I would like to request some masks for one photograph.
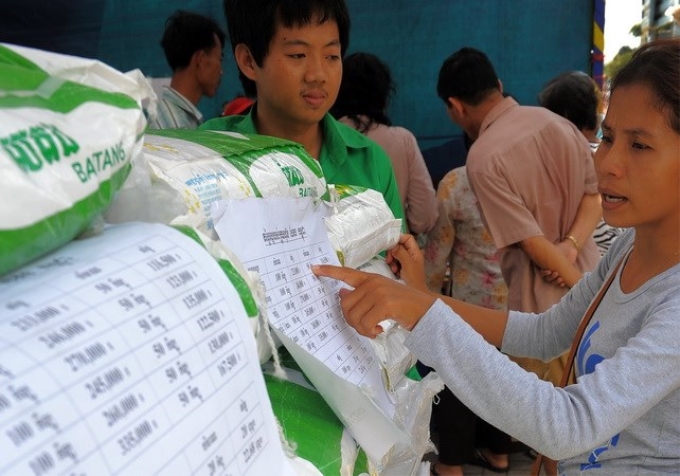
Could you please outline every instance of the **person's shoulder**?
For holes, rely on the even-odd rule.
[[[413,144],[417,145],[417,139],[414,133],[408,129],[402,126],[388,126],[390,130],[396,137],[400,139],[406,144]]]
[[[148,128],[153,129],[160,129],[177,128],[178,126],[175,117],[178,114],[182,112],[169,98],[165,96],[157,101],[155,115],[148,115]]]
[[[529,117],[542,124],[554,124],[566,129],[572,129],[579,130],[568,119],[544,107],[539,106],[521,105],[517,108],[517,112],[525,117]]]
[[[619,260],[623,259],[623,258],[633,245],[635,237],[635,232],[634,228],[627,228],[615,239],[603,257],[602,261],[606,268],[609,269],[613,268]]]
[[[564,117],[557,114],[544,107],[521,105],[516,109],[515,116],[509,119],[518,127],[524,128],[532,133],[517,136],[518,142],[523,143],[527,140],[531,140],[532,135],[538,135],[546,138],[550,138],[553,142],[559,141],[559,149],[563,152],[573,153],[577,150],[579,154],[592,155],[588,141],[573,123]]]
[[[392,125],[394,126],[385,126],[387,127],[396,134],[415,139],[415,135],[408,129],[402,126],[396,125]]]
[[[621,229],[621,232],[617,238],[614,244],[610,248],[614,254],[622,254],[626,252],[629,248],[633,246],[634,241],[635,237],[635,229],[632,227]]]
[[[374,140],[351,127],[337,121],[329,115],[326,120],[327,120],[326,126],[335,132],[331,134],[337,134],[347,149],[349,155],[361,155],[370,157],[383,158],[389,162],[389,158],[386,152],[382,146]]]
[[[232,116],[219,117],[208,120],[199,126],[200,129],[207,130],[230,131],[237,131],[238,127],[244,120],[246,116],[230,115]]]
[[[450,188],[458,188],[468,183],[467,173],[467,169],[465,165],[461,167],[458,167],[451,170],[444,176],[439,184]]]
[[[480,135],[479,139],[473,143],[468,152],[465,163],[466,171],[467,175],[475,175],[482,172],[497,171],[503,167],[497,165],[503,161],[504,155],[500,154],[497,148],[490,147],[487,140],[488,134],[487,137]]]
[[[377,146],[375,142],[346,123],[338,121],[328,114],[325,119],[328,128],[336,132],[348,146],[357,148]]]

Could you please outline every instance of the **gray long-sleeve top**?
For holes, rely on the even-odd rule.
[[[676,265],[628,294],[622,292],[617,275],[584,333],[575,360],[577,384],[561,389],[520,368],[488,343],[441,301],[437,300],[404,342],[422,362],[436,369],[449,388],[472,410],[490,423],[550,457],[560,460],[560,474],[617,475],[680,474],[680,265]],[[634,237],[632,229],[620,237],[594,271],[586,276],[556,305],[541,315],[510,312],[501,350],[507,354],[549,360],[568,350],[581,318],[611,269],[627,254]]]

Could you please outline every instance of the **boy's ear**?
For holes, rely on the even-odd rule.
[[[243,74],[249,79],[254,81],[255,79],[256,73],[255,69],[256,65],[255,61],[248,47],[245,44],[241,43],[235,47],[234,53],[234,57],[238,67]]]

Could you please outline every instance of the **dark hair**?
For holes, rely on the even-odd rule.
[[[470,47],[463,47],[448,57],[440,68],[437,85],[437,94],[448,105],[448,97],[455,97],[471,105],[479,105],[491,92],[499,90],[498,78],[493,66],[487,56],[482,52]]]
[[[595,130],[598,123],[597,115],[599,103],[599,88],[593,79],[585,73],[580,71],[569,71],[561,74],[551,79],[543,88],[538,97],[540,105],[569,120],[580,130]]]
[[[214,35],[218,37],[222,49],[225,41],[225,34],[215,21],[205,16],[195,13],[182,10],[177,10],[166,20],[164,33],[160,44],[165,52],[165,56],[170,67],[174,71],[188,66],[194,53],[201,50],[208,51],[215,46]]]
[[[392,96],[396,92],[389,67],[376,56],[370,53],[357,52],[346,57],[343,61],[343,75],[337,99],[330,111],[334,117],[339,118],[346,116],[352,119],[360,132],[365,133],[375,123],[391,126],[391,121],[385,112]],[[369,123],[363,123],[358,119],[360,115],[368,116]]]
[[[341,54],[344,55],[349,43],[349,35],[350,23],[349,14],[344,0],[224,0],[223,4],[229,36],[233,52],[238,44],[244,43],[249,49],[255,63],[261,67],[269,51],[269,46],[279,24],[285,27],[304,26],[309,25],[315,15],[319,14],[321,23],[328,21],[334,21],[338,24],[339,37],[341,45]],[[254,97],[256,93],[255,83],[239,71],[239,77],[246,95]]]
[[[658,40],[645,44],[636,50],[630,59],[611,80],[610,91],[613,92],[617,88],[639,83],[648,87],[652,92],[656,101],[656,107],[667,116],[669,126],[680,135],[680,38],[670,39]]]

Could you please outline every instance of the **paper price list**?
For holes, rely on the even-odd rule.
[[[268,443],[260,407],[245,368],[248,360],[234,316],[246,312],[234,308],[190,253],[166,236],[151,236],[113,252],[108,252],[117,240],[106,240],[99,258],[84,266],[65,252],[23,273],[8,276],[19,283],[33,273],[49,272],[50,280],[35,279],[40,292],[6,282],[0,284],[0,435],[0,474],[88,474],[171,471],[176,474],[244,474]]]
[[[288,250],[277,252],[245,263],[249,270],[258,272],[265,287],[269,321],[278,329],[340,376],[354,384],[360,384],[375,363],[375,358],[353,330],[346,323],[342,315],[338,293],[342,283],[335,280],[326,280],[322,283],[310,270],[311,264],[322,264],[331,263],[331,251],[322,243],[305,243],[302,239],[287,243]]]

